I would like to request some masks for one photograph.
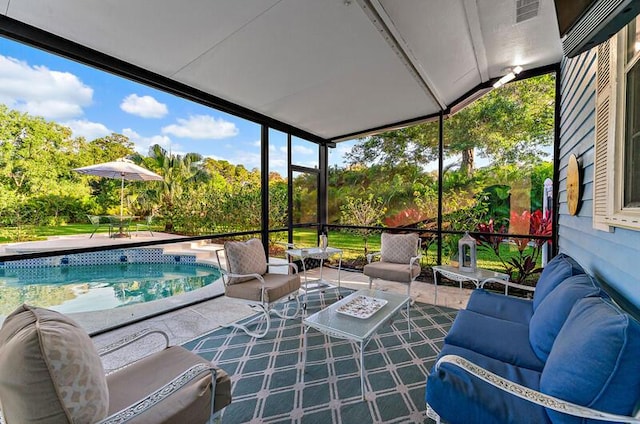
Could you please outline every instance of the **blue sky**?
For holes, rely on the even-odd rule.
[[[253,169],[260,167],[260,126],[256,124],[89,67],[0,37],[0,101],[9,107],[54,121],[70,127],[75,136],[83,136],[90,140],[115,132],[126,135],[132,141],[139,152],[146,154],[150,145],[159,144],[173,153],[197,152],[205,156],[221,159]],[[270,137],[270,158],[271,170],[286,175],[286,138],[272,131]],[[317,150],[311,142],[295,141],[293,155],[296,164],[312,167],[317,162]],[[344,142],[330,152],[330,164],[341,164],[344,153],[350,149],[354,142]]]

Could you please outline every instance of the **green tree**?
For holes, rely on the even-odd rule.
[[[545,155],[544,148],[551,144],[553,137],[555,78],[552,74],[515,82],[494,90],[450,117],[445,122],[444,146],[446,155],[461,154],[460,170],[469,177],[473,174],[475,167],[475,152],[484,157],[489,157],[497,164],[516,163],[534,164],[539,162]],[[423,166],[437,158],[438,134],[438,126],[436,121],[387,132],[360,140],[346,158],[353,164],[381,163],[390,165],[407,164]]]
[[[134,161],[138,163],[142,162],[145,166],[163,176],[163,180],[157,184],[144,184],[149,187],[144,191],[143,197],[138,200],[151,214],[156,207],[165,219],[165,231],[172,231],[181,206],[181,200],[185,192],[196,183],[208,181],[208,175],[201,167],[202,156],[197,153],[188,153],[184,155],[172,154],[157,144],[150,147],[149,157],[135,156]]]
[[[364,226],[362,227],[380,225],[386,211],[382,204],[383,202],[381,198],[375,198],[372,193],[367,196],[358,198],[347,196],[344,203],[341,207],[341,223],[345,225]],[[362,237],[364,244],[364,254],[368,254],[368,241],[374,230],[363,228],[359,228],[351,230]]]
[[[83,138],[72,138],[70,129],[53,122],[48,122],[40,117],[34,117],[0,105],[0,213],[2,224],[15,227],[20,231],[25,225],[59,223],[77,219],[83,216],[85,208],[95,207],[90,198],[91,191],[86,182],[70,169],[74,167],[84,165],[82,155],[86,142]]]

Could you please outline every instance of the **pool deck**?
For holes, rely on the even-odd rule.
[[[218,280],[209,286],[175,297],[102,311],[68,314],[90,333],[95,333],[104,328],[121,327],[92,337],[98,349],[135,332],[148,328],[159,329],[167,333],[172,345],[181,344],[214,330],[225,324],[241,319],[254,313],[250,307],[241,301],[225,297],[222,281]],[[152,247],[164,247],[167,254],[194,254],[200,263],[216,264],[215,251],[223,246],[202,242],[190,243],[186,242],[180,243],[180,236],[154,232],[154,238],[145,231],[130,238],[112,239],[106,234],[100,233],[89,239],[87,235],[57,237],[42,241],[0,245],[0,257],[18,253],[100,246],[116,243],[123,247],[134,242],[166,240],[167,244],[157,245]],[[151,337],[105,357],[103,361],[106,370],[113,370],[161,348],[161,337]],[[472,290],[446,286],[438,286],[437,305],[459,309],[465,307]],[[361,273],[342,270],[340,275],[342,287],[358,290],[368,288],[368,278]],[[419,302],[434,303],[434,285],[417,281],[412,284],[412,298]],[[378,290],[406,293],[406,285],[377,279],[374,284]],[[324,267],[323,278],[336,281],[337,269]],[[318,278],[320,269],[307,270],[308,278]],[[140,321],[133,324],[125,324],[134,320]],[[169,308],[174,311],[164,313]]]
[[[64,236],[54,236],[50,237],[46,240],[0,244],[0,259],[4,256],[26,253],[45,252],[56,250],[99,247],[109,245],[115,245],[126,248],[128,244],[150,241],[157,241],[178,242],[184,237],[177,235],[158,232],[153,232],[153,236],[147,231],[134,232],[131,233],[131,237],[121,238],[112,238],[106,233],[96,233],[91,239],[89,234],[83,234]]]
[[[250,307],[240,301],[222,296],[221,297],[193,305],[93,337],[94,342],[98,348],[109,344],[137,331],[148,328],[159,329],[168,333],[171,345],[184,343],[218,328],[222,325],[235,321],[255,313]],[[161,348],[160,337],[141,341],[128,350],[124,349],[102,359],[106,370],[112,370],[120,367],[131,361]],[[471,292],[470,289],[446,286],[438,286],[437,305],[460,309],[465,307]],[[341,286],[357,290],[368,288],[368,278],[359,272],[341,271]],[[417,301],[434,304],[434,285],[417,281],[412,286],[412,298]],[[377,279],[374,286],[380,290],[406,293],[406,285]],[[331,280],[336,278],[337,270],[330,268],[323,268],[323,278]],[[319,269],[308,270],[308,278],[318,278]],[[213,284],[211,289],[223,291],[222,282]]]

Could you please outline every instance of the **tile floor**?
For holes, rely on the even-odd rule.
[[[106,333],[93,338],[94,342],[98,348],[114,342],[125,336],[146,328],[156,328],[166,332],[169,336],[171,344],[181,344],[212,330],[223,324],[235,321],[253,313],[252,309],[242,302],[223,296],[215,299],[190,306]],[[111,370],[122,366],[147,352],[161,348],[162,340],[161,336],[152,336],[128,348],[118,351],[102,359],[107,370]],[[465,308],[471,289],[444,286],[438,286],[437,304],[458,309]],[[341,286],[354,289],[368,288],[368,278],[357,272],[341,271]],[[412,297],[417,301],[425,303],[434,303],[434,285],[420,282],[415,282],[412,286]],[[375,285],[378,289],[405,293],[407,287],[402,284],[380,280],[376,280]],[[331,280],[336,279],[337,271],[327,267],[323,271],[323,278]],[[319,269],[308,270],[308,277],[313,278],[318,275]]]

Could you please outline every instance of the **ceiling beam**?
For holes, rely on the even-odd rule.
[[[445,116],[449,113],[449,109],[432,114],[413,118],[376,127],[361,131],[341,135],[331,139],[331,141],[335,143],[351,140],[357,138],[363,138],[384,132],[401,129],[407,127],[430,122],[438,120],[443,112]]]
[[[482,82],[489,80],[490,76],[489,77],[488,63],[486,55],[486,50],[482,34],[477,4],[477,0],[464,0],[463,5],[465,12],[467,23],[467,25],[472,43],[477,66]]]
[[[448,108],[442,97],[437,90],[424,69],[416,58],[382,5],[378,0],[356,0],[369,19],[378,30],[402,62],[413,77],[424,90],[439,106],[443,110]]]

